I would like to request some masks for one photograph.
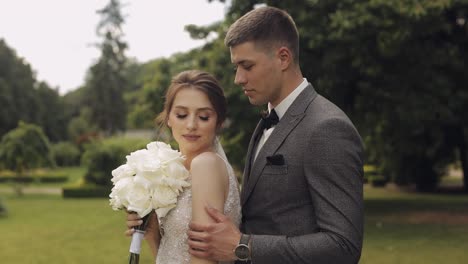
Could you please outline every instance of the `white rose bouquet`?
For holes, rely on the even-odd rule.
[[[157,141],[148,144],[146,149],[137,150],[126,156],[127,162],[112,171],[112,181],[114,185],[110,194],[110,204],[114,210],[125,209],[129,211],[135,212],[143,219],[144,223],[136,228],[136,232],[133,234],[130,249],[130,263],[138,263],[142,240],[145,232],[147,219],[150,213],[154,210],[159,218],[164,217],[170,210],[176,206],[178,196],[184,188],[189,186],[188,179],[189,173],[183,164],[184,158],[179,151],[173,150],[168,144]]]

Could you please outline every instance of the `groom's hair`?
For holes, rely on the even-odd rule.
[[[283,10],[274,7],[264,6],[252,10],[247,13],[234,22],[229,28],[224,41],[227,47],[232,47],[250,41],[254,43],[255,47],[266,53],[271,52],[275,49],[280,47],[285,46],[290,50],[293,56],[293,60],[297,65],[299,61],[299,34],[294,21],[288,13]]]
[[[188,70],[179,73],[172,79],[171,84],[167,90],[165,97],[164,108],[162,112],[157,117],[156,121],[163,125],[166,125],[176,96],[179,91],[187,88],[196,89],[202,92],[207,96],[215,111],[217,116],[217,127],[219,129],[226,118],[227,104],[223,90],[216,78],[207,72],[196,70]]]

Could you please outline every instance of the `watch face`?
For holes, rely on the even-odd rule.
[[[249,256],[249,249],[247,245],[241,244],[236,247],[235,252],[236,257],[240,260],[247,260]]]

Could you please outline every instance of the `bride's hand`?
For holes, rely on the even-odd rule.
[[[156,212],[152,212],[149,217],[147,226],[145,234],[145,239],[151,238],[153,239],[159,237],[159,225],[157,217]],[[128,236],[132,236],[132,235],[135,231],[134,227],[140,225],[144,222],[143,221],[140,216],[136,213],[132,212],[127,212],[126,216],[126,220],[127,230],[125,231],[125,235]]]
[[[153,211],[149,216],[144,238],[148,243],[149,247],[150,247],[154,257],[156,258],[160,239],[161,239],[159,231],[159,224],[156,212]],[[134,227],[135,227],[143,223],[143,221],[137,213],[131,212],[127,212],[126,217],[126,221],[127,229],[125,232],[125,236],[131,236],[135,231]]]
[[[135,231],[134,232],[134,227],[135,227],[143,223],[143,222],[137,213],[131,212],[127,212],[126,217],[126,222],[127,230],[125,231],[125,235],[128,236],[132,236],[132,235]]]

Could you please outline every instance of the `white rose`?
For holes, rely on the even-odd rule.
[[[156,141],[158,142],[151,142],[151,143],[147,145],[148,150],[152,152],[157,154],[157,159],[164,163],[164,162],[168,162],[181,157],[182,156],[180,152],[176,150],[172,149],[170,145],[163,142]]]
[[[134,185],[133,181],[133,177],[126,177],[128,178],[123,178],[115,183],[114,187],[113,187],[110,195],[108,196],[112,199],[110,199],[110,203],[113,209],[116,210],[122,209],[128,205],[127,197],[126,195],[133,186]]]
[[[166,175],[171,178],[183,180],[187,179],[189,176],[189,172],[185,167],[183,164],[182,160],[179,160],[179,162],[170,162],[166,164],[164,170]]]
[[[168,212],[176,206],[175,204],[167,207],[165,207],[159,208],[155,210],[158,217],[158,218],[162,218],[166,216]]]
[[[158,152],[162,149],[172,149],[170,145],[166,143],[159,141],[155,141],[148,144],[147,145],[147,149],[154,152]]]
[[[111,180],[114,183],[124,178],[131,177],[135,174],[135,170],[133,168],[126,164],[124,164],[120,166],[112,171],[112,176],[113,176]]]
[[[182,191],[184,187],[186,187],[190,186],[190,183],[189,183],[185,180],[176,179],[168,177],[165,177],[160,181],[163,186],[166,186],[170,188],[178,194]]]
[[[159,177],[158,176],[159,174],[147,172],[138,172],[134,177],[134,181],[139,184],[144,186],[144,187],[148,189],[155,185],[155,183]]]
[[[137,213],[140,217],[144,217],[146,215],[151,212],[152,208],[151,200],[151,196],[149,190],[142,185],[134,182],[131,188],[125,188],[126,193],[125,194],[126,200],[128,201],[128,205],[126,207],[128,211],[132,211]]]
[[[177,198],[178,194],[171,188],[167,186],[161,185],[156,185],[152,193],[152,202],[153,208],[161,208],[166,207],[177,204]],[[162,216],[160,215],[160,217],[164,217]]]
[[[155,154],[145,149],[141,149],[143,150],[138,150],[132,153],[126,157],[127,159],[127,164],[131,167],[136,171],[156,171],[160,169],[161,169],[161,163],[160,161]]]

